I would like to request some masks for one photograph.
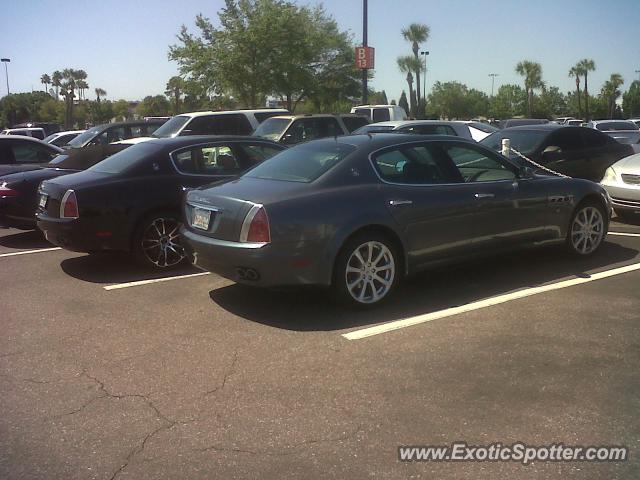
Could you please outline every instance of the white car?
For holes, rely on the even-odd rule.
[[[636,144],[640,143],[640,128],[633,121],[625,120],[596,120],[588,122],[587,127],[596,129],[605,133],[617,140],[618,142],[628,144]]]
[[[361,115],[368,117],[370,122],[373,123],[391,121],[396,121],[407,120],[408,116],[404,109],[402,107],[395,105],[362,105],[351,108],[351,113]]]
[[[623,158],[607,169],[601,183],[610,195],[614,209],[619,216],[625,219],[640,220],[640,153]]]
[[[373,123],[362,127],[355,131],[354,134],[378,133],[391,132],[420,134],[423,135],[444,135],[457,136],[471,140],[480,141],[492,133],[499,130],[495,127],[481,122],[467,121],[450,121],[428,120],[406,120],[404,121],[394,121]]]
[[[0,134],[7,135],[15,135],[26,136],[36,138],[42,141],[46,136],[45,130],[43,128],[31,127],[26,127],[24,128],[16,128],[1,130]]]
[[[71,131],[62,131],[54,133],[44,138],[43,142],[52,144],[57,146],[62,147],[68,143],[80,134],[86,130],[73,130]]]

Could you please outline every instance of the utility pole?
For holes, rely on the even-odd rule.
[[[429,55],[429,51],[421,51],[420,54],[425,57],[424,58],[424,66],[423,87],[423,98],[425,101],[425,105],[426,103],[426,83],[427,63],[427,56]]]
[[[363,0],[363,44],[362,46],[366,48],[368,45],[368,26],[367,28],[368,20],[368,0]],[[362,101],[363,105],[368,104],[368,69],[362,69]]]
[[[491,97],[495,96],[494,95],[494,87],[495,77],[499,76],[499,74],[495,73],[491,73],[487,76],[490,76],[492,79],[492,84]]]
[[[4,63],[5,67],[6,82],[7,90],[7,95],[11,94],[10,93],[9,86],[8,73],[7,62],[8,64],[11,60],[8,58],[2,58],[1,57],[0,62]]]

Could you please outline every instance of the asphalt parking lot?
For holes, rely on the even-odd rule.
[[[254,290],[190,268],[168,274],[152,275],[117,255],[88,256],[53,248],[33,232],[0,229],[0,479],[63,479],[362,478],[515,479],[640,478],[640,268],[640,226],[612,223],[606,244],[593,259],[572,259],[556,248],[526,251],[433,271],[409,280],[390,304],[366,312],[337,309],[318,291],[277,292]],[[619,463],[412,463],[398,462],[398,445],[443,445],[459,440],[472,444],[511,443],[629,446],[630,459]]]

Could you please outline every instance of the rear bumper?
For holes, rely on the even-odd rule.
[[[22,204],[20,199],[8,197],[9,198],[0,198],[0,226],[9,227],[20,229],[35,229],[36,227],[35,213],[31,210],[26,209]]]
[[[37,226],[43,233],[46,239],[51,243],[67,250],[87,253],[94,252],[116,250],[123,250],[122,246],[115,241],[113,234],[106,236],[103,231],[91,222],[84,221],[80,219],[67,219],[53,218],[38,212],[36,216]]]
[[[297,242],[277,244],[250,244],[218,240],[198,234],[183,227],[181,231],[182,241],[194,265],[217,274],[238,283],[263,287],[306,285],[328,285],[331,281],[319,262],[318,245],[306,242]]]

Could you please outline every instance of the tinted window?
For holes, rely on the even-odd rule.
[[[58,137],[49,143],[61,147],[65,145],[71,140],[77,136],[77,134],[66,134],[68,135],[63,135]]]
[[[269,118],[258,126],[252,135],[273,140],[277,140],[282,134],[289,124],[291,119],[285,118]]]
[[[581,132],[585,146],[588,148],[593,148],[605,146],[609,142],[611,138],[604,134],[592,129],[582,129]]]
[[[420,134],[431,135],[444,135],[455,136],[457,135],[454,129],[448,125],[427,125],[414,125],[400,128],[398,130],[404,133]]]
[[[69,146],[75,148],[80,148],[84,146],[88,142],[94,138],[98,133],[102,131],[104,127],[95,127],[90,129],[79,135],[75,138],[69,142]]]
[[[16,163],[49,163],[57,154],[44,149],[38,145],[20,144],[16,145],[14,144],[12,148]]]
[[[440,150],[421,145],[422,146],[409,146],[387,150],[377,155],[374,159],[374,165],[381,178],[392,183],[411,184],[428,184],[455,183],[461,181],[449,159]]]
[[[174,164],[181,173],[207,175],[232,175],[240,173],[241,167],[232,148],[224,145],[207,145],[203,146],[199,146],[178,152],[173,155]]]
[[[243,135],[250,134],[252,130],[251,126],[247,118],[242,114],[225,114],[221,115],[217,115],[197,117],[192,120],[182,132],[183,135]]]
[[[314,142],[285,150],[260,164],[245,174],[246,177],[274,180],[310,183],[318,178],[340,162],[345,157],[357,148],[353,146],[331,142]]]
[[[110,173],[114,174],[121,173],[134,166],[137,165],[148,157],[162,150],[163,146],[152,143],[144,142],[130,147],[111,156],[91,167],[87,170],[105,173]]]
[[[516,176],[515,171],[504,164],[497,159],[471,147],[456,145],[445,145],[439,146],[453,162],[458,169],[465,182],[483,182],[507,180],[515,180]]]
[[[354,112],[354,113],[358,115],[362,115],[366,116],[370,121],[371,117],[371,109],[367,108],[356,108]]]
[[[130,129],[131,137],[134,138],[141,137],[146,135],[145,131],[146,131],[145,127],[140,125],[134,125],[136,126],[131,126]]]
[[[316,118],[315,121],[317,126],[318,136],[320,138],[325,137],[338,136],[343,135],[343,131],[338,122],[335,118]]]
[[[106,143],[110,143],[123,140],[129,138],[126,133],[126,130],[124,126],[120,126],[113,128],[109,128],[106,133]],[[105,136],[103,134],[101,137]],[[102,137],[101,142],[102,144]]]
[[[353,132],[359,128],[368,124],[367,118],[360,116],[342,116],[342,120],[345,126],[350,133]]]
[[[263,161],[264,160],[273,156],[278,153],[282,151],[282,149],[271,146],[265,145],[248,145],[240,145],[240,147],[243,151],[248,162],[248,166],[252,166]]]
[[[605,122],[596,124],[596,128],[601,131],[611,131],[632,130],[638,130],[639,127],[634,123],[630,121],[617,121],[615,122]]]
[[[178,115],[173,117],[155,130],[152,136],[160,138],[175,136],[180,130],[192,117],[182,115]]]
[[[389,109],[387,108],[374,108],[373,111],[373,122],[389,121],[390,120],[390,116]]]
[[[526,155],[534,151],[544,140],[547,134],[546,132],[533,130],[503,130],[492,134],[481,141],[480,143],[489,148],[496,151],[500,151],[502,147],[502,140],[506,138],[510,139],[511,143],[511,147]]]
[[[285,144],[295,144],[314,139],[319,137],[318,125],[313,119],[309,118],[307,119],[301,119],[295,120],[287,130],[282,140]]]
[[[567,129],[565,130],[558,131],[551,135],[547,143],[548,146],[555,146],[559,147],[564,151],[568,151],[577,150],[583,148],[583,143],[581,133],[578,129]]]

